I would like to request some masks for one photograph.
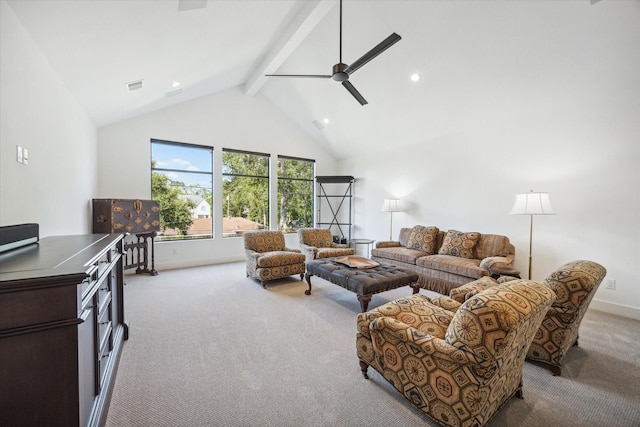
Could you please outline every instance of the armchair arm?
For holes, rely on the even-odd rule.
[[[377,242],[376,243],[376,248],[399,247],[401,246],[401,245],[399,241],[379,241]]]
[[[494,267],[511,267],[514,259],[515,255],[511,254],[504,257],[500,256],[494,256],[485,258],[480,262],[480,267],[484,268],[488,270]]]
[[[430,303],[435,306],[437,306],[454,314],[462,304],[462,303],[458,301],[443,295],[434,298],[430,298]]]
[[[289,252],[302,253],[301,250],[292,248],[285,247],[284,250],[285,251]]]
[[[316,259],[318,250],[319,249],[315,247],[301,243],[299,245],[302,252],[305,256],[306,260],[309,261]]]
[[[452,299],[460,303],[462,303],[475,294],[498,284],[497,280],[492,278],[489,276],[485,276],[480,279],[467,283],[456,288],[451,289],[449,296]]]
[[[417,350],[414,355],[418,357],[436,357],[448,361],[457,365],[474,364],[479,363],[475,359],[472,354],[451,345],[444,340],[430,335],[390,317],[380,317],[372,321],[370,325],[370,331],[374,348],[378,354],[383,354],[380,345],[386,342],[396,342],[401,341]],[[383,336],[376,337],[378,334]]]
[[[245,249],[247,272],[247,273],[252,272],[252,273],[256,271],[258,267],[258,258],[260,257],[261,253],[254,251],[250,249]]]

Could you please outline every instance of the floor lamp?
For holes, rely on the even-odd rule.
[[[382,210],[384,212],[390,212],[391,217],[390,218],[390,235],[389,240],[393,240],[392,231],[392,223],[393,213],[402,211],[401,207],[401,203],[399,199],[384,199]]]
[[[532,190],[528,193],[516,194],[514,204],[509,214],[524,215],[530,215],[529,255],[528,279],[531,280],[532,272],[532,250],[533,216],[536,215],[552,215],[556,214],[551,206],[548,193],[542,192],[535,192]]]

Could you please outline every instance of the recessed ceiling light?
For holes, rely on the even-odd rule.
[[[181,85],[181,82],[177,81],[175,81],[172,83],[172,87],[177,87]]]
[[[328,118],[324,118],[323,121],[325,124],[329,124],[330,120]]]
[[[413,73],[410,77],[413,82],[416,82],[420,80],[420,75],[417,73]]]

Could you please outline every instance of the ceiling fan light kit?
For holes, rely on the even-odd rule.
[[[362,106],[366,105],[368,102],[349,81],[350,75],[356,71],[389,48],[394,44],[401,40],[400,36],[394,32],[384,40],[350,65],[342,62],[342,0],[340,0],[340,17],[339,21],[340,26],[339,43],[339,62],[332,67],[332,75],[294,74],[266,74],[266,76],[273,77],[295,77],[318,78],[330,78],[341,83]]]

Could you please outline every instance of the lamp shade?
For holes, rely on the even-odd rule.
[[[534,215],[552,215],[556,214],[553,209],[550,203],[549,194],[545,192],[534,192],[532,191],[528,193],[516,194],[514,204],[509,214]]]
[[[400,212],[402,211],[401,202],[399,199],[384,199],[382,210],[384,212]]]

